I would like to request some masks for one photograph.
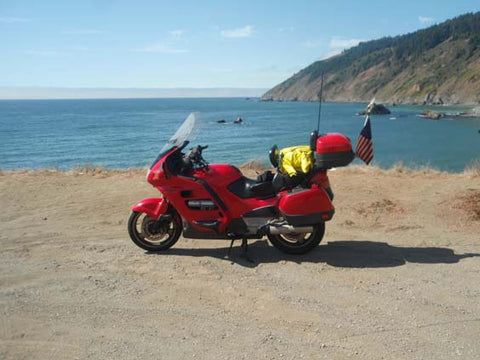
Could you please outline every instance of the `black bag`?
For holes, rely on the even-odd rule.
[[[270,171],[269,170],[262,173],[257,176],[257,183],[267,182],[271,182],[273,180],[274,176],[274,174]]]

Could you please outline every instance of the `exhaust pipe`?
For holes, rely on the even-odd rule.
[[[309,233],[313,232],[313,226],[296,227],[289,225],[282,225],[276,226],[271,225],[267,226],[267,232],[268,234],[277,235],[283,234],[300,233]]]

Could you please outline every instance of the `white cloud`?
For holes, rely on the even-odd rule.
[[[313,41],[308,40],[301,43],[302,46],[308,48],[316,48],[320,47],[322,43],[318,41],[319,42],[315,42]]]
[[[15,23],[26,22],[29,20],[24,18],[10,17],[0,17],[0,23],[8,23],[6,24]]]
[[[146,46],[130,50],[133,52],[160,53],[167,54],[174,54],[187,53],[190,51],[189,50],[173,47],[172,45],[161,43],[154,43],[156,44],[151,44]]]
[[[249,37],[252,35],[253,31],[253,26],[249,25],[244,26],[246,27],[228,30],[222,30],[220,34],[224,37],[231,38],[244,38]]]
[[[296,29],[292,26],[288,27],[286,27],[278,28],[277,31],[281,33],[286,32],[292,32]]]
[[[420,16],[419,15],[418,19],[421,24],[424,25],[432,23],[434,20],[434,19],[430,17]]]
[[[35,56],[46,57],[62,57],[68,55],[68,53],[64,51],[55,49],[31,49],[33,50],[29,50],[25,51],[26,54]]]
[[[64,34],[77,35],[97,35],[105,33],[103,32],[105,31],[90,29],[73,29],[69,30],[65,30],[61,32]]]
[[[61,57],[72,56],[76,55],[80,53],[89,53],[98,52],[98,49],[95,49],[83,46],[72,46],[64,48],[42,48],[32,49],[24,51],[25,54],[30,55],[44,57]]]
[[[177,30],[173,30],[168,32],[171,37],[174,38],[179,38],[183,36],[184,32],[184,30],[180,29],[175,29]]]
[[[320,58],[320,60],[324,60],[329,58],[340,54],[342,50],[340,50],[336,49],[338,50],[333,50],[327,53],[323,54]]]
[[[344,50],[353,47],[357,45],[361,42],[366,41],[363,39],[349,38],[337,37],[333,37],[330,39],[329,48],[330,50],[322,55],[321,55],[320,59],[323,60],[339,54]]]
[[[163,39],[159,41],[152,43],[146,45],[138,48],[132,49],[129,51],[136,52],[156,53],[171,54],[176,54],[187,53],[190,51],[186,49],[185,50],[184,45],[189,42],[183,38],[184,30],[180,29],[176,29],[174,30],[168,31],[167,36]]]
[[[366,40],[362,39],[357,39],[353,38],[349,39],[339,37],[335,37],[330,39],[330,48],[343,50],[344,49],[350,48],[359,44],[361,42]]]

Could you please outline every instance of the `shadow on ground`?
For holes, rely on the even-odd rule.
[[[158,255],[205,257],[212,257],[236,263],[243,266],[254,267],[261,263],[274,263],[285,260],[297,263],[325,263],[335,267],[356,268],[373,268],[402,266],[408,262],[430,264],[449,264],[458,263],[461,259],[480,256],[476,253],[456,254],[451,248],[429,247],[399,247],[390,245],[385,242],[363,241],[336,241],[321,245],[309,253],[302,255],[292,255],[284,254],[268,244],[265,239],[249,244],[249,255],[253,261],[253,264],[241,256],[241,250],[238,245],[234,247],[228,257],[228,247],[201,249],[172,248]]]

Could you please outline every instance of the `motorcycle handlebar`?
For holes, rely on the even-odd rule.
[[[190,161],[191,161],[193,165],[206,166],[207,162],[203,159],[202,155],[202,151],[208,148],[208,145],[204,146],[199,145],[190,149],[190,150],[184,157]]]

